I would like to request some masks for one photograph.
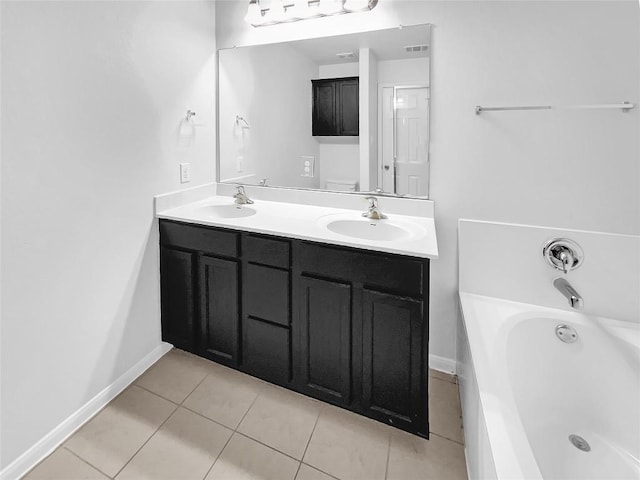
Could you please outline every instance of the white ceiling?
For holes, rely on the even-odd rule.
[[[415,25],[375,31],[289,42],[289,45],[295,48],[319,65],[353,62],[358,59],[341,59],[335,54],[349,52],[358,53],[359,48],[370,48],[379,61],[423,57],[429,56],[429,50],[424,51],[407,53],[403,47],[413,45],[428,45],[430,41],[429,25]]]

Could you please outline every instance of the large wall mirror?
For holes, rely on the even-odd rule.
[[[218,180],[222,182],[337,191],[372,192],[428,198],[429,172],[429,93],[430,25],[416,25],[368,32],[273,44],[219,50]]]

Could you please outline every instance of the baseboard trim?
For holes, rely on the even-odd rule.
[[[455,360],[431,354],[429,356],[429,368],[450,374],[457,374],[457,363]]]
[[[86,403],[0,472],[0,480],[15,480],[21,477],[52,452],[78,429],[95,415],[107,404],[127,387],[139,376],[172,348],[171,344],[163,342],[112,383]]]

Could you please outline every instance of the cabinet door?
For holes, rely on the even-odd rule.
[[[351,399],[352,366],[351,355],[351,285],[301,276],[299,286],[300,302],[299,321],[301,376],[301,388],[312,396],[342,405],[348,405]]]
[[[313,108],[312,131],[312,136],[330,136],[336,134],[336,84],[333,82],[313,82]]]
[[[368,415],[394,425],[426,436],[428,434],[426,388],[426,350],[423,346],[424,334],[422,316],[422,302],[408,298],[365,290],[363,294],[363,405]]]
[[[237,366],[239,362],[239,302],[238,277],[238,262],[231,260],[226,260],[205,256],[201,256],[199,260],[200,310],[199,348],[202,355],[221,363],[233,366]]]
[[[194,254],[163,247],[161,251],[161,291],[162,325],[162,339],[177,347],[191,352],[195,352],[194,325]]]
[[[337,135],[346,136],[359,136],[359,84],[357,80],[345,80],[337,83],[337,87],[339,90],[337,97],[339,99],[337,103]]]

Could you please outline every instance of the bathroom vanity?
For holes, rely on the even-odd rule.
[[[203,207],[184,207],[160,214],[162,321],[162,339],[180,348],[279,385],[345,408],[422,436],[428,437],[428,327],[429,259],[426,255],[417,256],[376,250],[365,240],[356,240],[366,248],[339,245],[331,237],[314,239],[302,220],[296,222],[296,210],[324,211],[312,206],[287,206],[295,233],[265,234],[260,222],[269,215],[269,224],[274,226],[276,215],[263,213],[267,202],[256,202],[257,214],[245,217],[196,220]],[[400,241],[375,241],[384,251],[403,246]],[[397,216],[389,215],[391,224],[400,224]],[[343,218],[345,210],[328,214]],[[327,223],[312,218],[313,226]],[[233,209],[232,198],[225,197],[229,207]]]

